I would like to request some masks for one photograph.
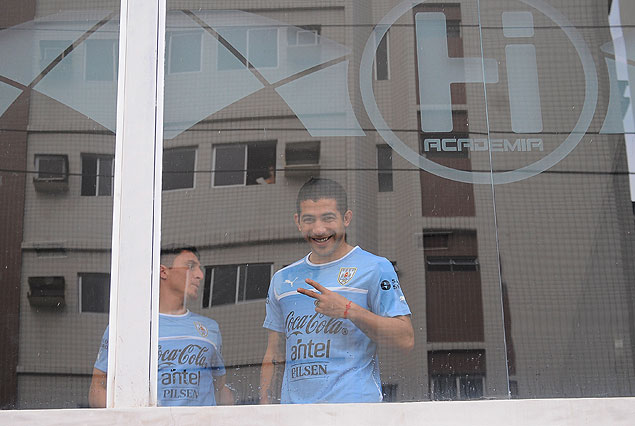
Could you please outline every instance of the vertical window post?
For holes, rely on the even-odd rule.
[[[161,155],[160,150],[162,125],[163,91],[163,54],[165,27],[165,0],[154,2],[140,2],[121,0],[116,143],[111,276],[111,305],[109,321],[109,349],[107,395],[107,408],[126,408],[154,405],[156,399],[156,338],[150,338],[157,332],[150,327],[157,322],[158,314],[156,275],[158,255],[154,250],[159,244],[154,237],[160,223],[160,197]],[[157,161],[139,161],[139,159],[152,159],[158,157]]]

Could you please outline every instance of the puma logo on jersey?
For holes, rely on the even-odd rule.
[[[289,280],[288,279],[284,281],[285,285],[287,283],[291,285],[292,287],[294,284],[294,283],[298,278],[297,276],[293,281]]]

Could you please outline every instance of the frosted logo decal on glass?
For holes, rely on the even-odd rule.
[[[391,26],[403,15],[418,5],[431,2],[424,1],[404,1],[394,7],[378,24],[366,43],[360,66],[360,82],[362,99],[372,123],[384,140],[399,154],[415,166],[442,177],[466,183],[497,184],[514,182],[534,176],[558,163],[575,148],[587,131],[596,108],[598,85],[596,69],[591,53],[583,38],[560,12],[540,0],[519,0],[526,6],[549,18],[566,36],[579,57],[585,81],[583,104],[574,127],[553,149],[545,149],[542,138],[534,134],[522,135],[514,139],[490,139],[489,134],[478,139],[467,138],[461,139],[456,138],[424,140],[423,151],[456,151],[466,149],[470,151],[503,152],[518,154],[529,151],[546,151],[541,159],[512,171],[500,172],[477,172],[454,169],[430,160],[412,149],[393,132],[383,118],[376,101],[372,85],[372,68],[376,47],[374,40],[383,37]],[[449,58],[447,52],[445,14],[430,12],[415,14],[416,36],[421,112],[421,126],[423,131],[448,132],[452,130],[452,114],[449,85],[455,82],[478,83],[498,83],[498,58]],[[535,49],[533,43],[509,43],[505,50],[512,132],[517,133],[542,132],[542,117]],[[503,12],[501,16],[503,37],[511,39],[527,38],[529,42],[533,33],[533,12]]]
[[[345,57],[351,52],[347,47],[314,33],[310,43],[306,41],[309,31],[254,14],[238,11],[168,12],[166,34],[165,121],[164,136],[170,140],[208,116],[261,89],[272,86],[299,117],[313,136],[335,136],[364,135],[353,111],[349,98]],[[0,75],[11,80],[13,89],[3,87],[0,91],[0,113],[4,112],[27,86],[36,90],[82,113],[114,133],[116,123],[116,109],[118,42],[118,20],[107,12],[65,12],[0,31],[0,54],[14,59],[0,63]],[[40,58],[31,54],[33,45],[40,46]],[[99,107],[93,101],[96,97],[100,99]],[[326,98],[319,95],[326,92],[330,95]]]
[[[559,11],[539,0],[518,0],[527,11],[501,11],[500,34],[506,46],[497,57],[448,57],[446,16],[437,12],[416,12],[415,23],[421,118],[421,129],[425,132],[449,132],[453,130],[450,85],[457,82],[485,86],[500,85],[499,73],[506,72],[510,131],[518,136],[493,139],[485,135],[478,137],[423,139],[423,153],[445,151],[500,152],[518,156],[531,152],[540,154],[539,160],[513,170],[493,173],[453,169],[430,160],[401,141],[384,120],[374,97],[372,73],[377,42],[400,17],[425,1],[406,1],[399,4],[378,23],[365,46],[359,70],[362,100],[370,119],[380,136],[400,155],[416,166],[442,177],[468,183],[507,183],[526,179],[554,166],[575,148],[587,131],[596,107],[598,85],[596,67],[591,53],[579,32]],[[273,89],[296,115],[313,137],[364,136],[349,97],[348,73],[350,49],[315,32],[251,13],[228,10],[224,11],[173,11],[167,16],[165,99],[165,138],[173,138],[212,114],[264,88]],[[0,62],[0,113],[4,113],[22,91],[30,87],[84,114],[110,131],[115,131],[118,54],[117,15],[106,11],[60,13],[0,31],[0,54],[13,60]],[[563,33],[580,60],[578,67],[585,80],[583,101],[570,111],[575,123],[557,140],[547,144],[542,133],[546,105],[541,103],[534,19],[551,21]],[[632,126],[622,120],[631,104],[627,94],[627,73],[633,67],[609,45],[601,46],[611,85],[610,102],[601,133],[619,133]],[[100,98],[99,106],[91,101]],[[34,55],[32,46],[39,46]]]
[[[448,54],[446,20],[445,14],[438,12],[432,13],[417,13],[415,18],[416,22],[416,32],[421,118],[421,126],[423,131],[432,132],[449,132],[453,130],[450,84],[459,82],[472,83],[498,83],[497,63],[495,59],[488,58],[483,61],[480,57],[472,58],[450,58]]]
[[[0,61],[0,75],[10,80],[10,90],[3,83],[0,90],[0,115],[3,114],[25,88],[36,86],[35,89],[56,99],[57,94],[68,95],[64,100],[58,99],[62,103],[73,102],[70,106],[100,122],[100,117],[92,117],[88,111],[94,107],[94,96],[100,96],[104,103],[99,103],[104,110],[112,109],[112,123],[114,120],[115,103],[111,108],[107,108],[110,96],[103,91],[90,93],[92,102],[74,102],[71,93],[78,93],[86,89],[84,78],[75,78],[68,75],[63,77],[54,69],[80,73],[83,68],[83,60],[78,60],[76,51],[80,51],[79,56],[83,55],[81,44],[90,34],[94,38],[102,37],[107,32],[108,36],[116,39],[118,31],[118,21],[111,25],[107,31],[103,27],[107,20],[113,16],[109,11],[83,11],[81,12],[63,12],[5,29],[0,32],[0,57],[11,59]],[[56,84],[64,88],[58,93],[49,93],[51,87],[44,81],[48,77],[57,79]],[[108,90],[116,95],[116,84]],[[32,52],[39,52],[38,56]]]
[[[253,72],[264,86],[272,86],[298,117],[311,136],[327,137],[332,136],[361,136],[365,134],[358,123],[350,101],[347,78],[348,64],[344,59],[350,52],[349,48],[315,33],[309,42],[298,43],[308,31],[269,18],[241,11],[197,11],[192,14],[208,27],[236,51],[224,53],[216,66],[223,71],[218,77],[222,80],[238,71]],[[183,97],[177,93],[172,95]]]

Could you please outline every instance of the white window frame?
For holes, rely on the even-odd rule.
[[[107,408],[128,408],[156,406],[157,390],[159,255],[160,244],[162,155],[163,145],[163,100],[166,0],[151,2],[138,2],[130,0],[121,0],[120,22],[116,141],[115,152],[115,176],[113,186],[113,216],[111,282],[111,298],[109,318],[109,351],[107,385]],[[138,161],[139,158],[154,158],[155,161]],[[138,344],[147,341],[148,345]]]
[[[294,31],[294,40],[292,44],[289,44],[289,47],[295,47],[314,46],[319,44],[319,39],[320,35],[319,30],[315,29],[311,29],[301,26],[294,28],[289,28],[288,31]],[[300,43],[300,35],[303,33],[313,33],[313,41],[310,43]],[[306,27],[311,27],[310,25]]]

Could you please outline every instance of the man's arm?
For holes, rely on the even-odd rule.
[[[106,408],[106,388],[107,374],[99,369],[94,368],[93,373],[92,379],[89,392],[89,406],[93,408]]]
[[[215,376],[213,380],[214,380],[214,386],[215,386],[217,405],[234,405],[235,402],[234,395],[230,389],[226,385],[226,375],[221,376]]]
[[[319,293],[299,287],[298,292],[317,300],[315,311],[333,318],[345,318],[350,320],[371,339],[381,345],[386,345],[396,347],[407,353],[414,348],[414,333],[409,314],[392,317],[384,317],[376,314],[350,301],[340,294],[329,290],[313,280],[307,278],[305,282],[315,288]]]
[[[266,404],[273,403],[275,389],[274,384],[274,377],[276,377],[276,366],[280,364],[284,364],[286,352],[284,334],[270,330],[268,333],[268,345],[262,362],[260,384],[260,404]]]

